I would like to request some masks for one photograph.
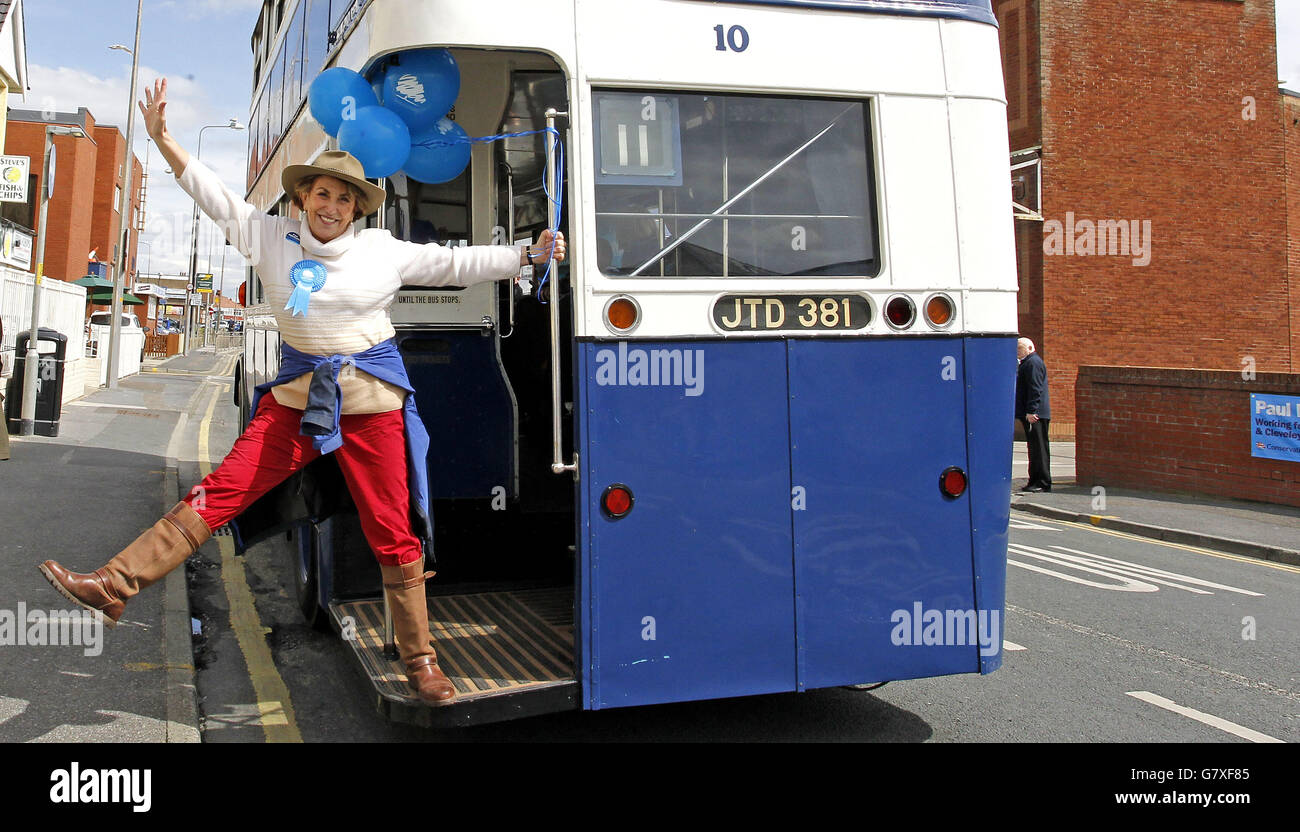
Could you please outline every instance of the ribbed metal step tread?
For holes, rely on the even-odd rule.
[[[435,596],[428,598],[430,625],[440,666],[458,690],[454,703],[574,682],[572,587]],[[377,599],[331,604],[331,611],[376,688],[384,698],[405,704],[421,704],[408,684],[401,662],[383,657],[383,603]]]

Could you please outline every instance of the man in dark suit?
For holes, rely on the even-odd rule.
[[[1051,414],[1047,375],[1044,362],[1038,354],[1032,341],[1027,338],[1019,338],[1017,348],[1019,364],[1017,376],[1015,414],[1025,428],[1029,465],[1029,482],[1021,491],[1034,492],[1051,492],[1049,428]]]

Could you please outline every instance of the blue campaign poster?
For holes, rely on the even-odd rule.
[[[1257,457],[1296,462],[1300,462],[1300,397],[1258,394],[1251,394],[1250,400],[1251,414],[1251,455]]]

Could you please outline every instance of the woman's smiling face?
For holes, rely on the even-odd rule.
[[[356,207],[355,197],[351,192],[347,183],[327,175],[319,175],[313,182],[305,198],[303,203],[310,231],[322,243],[329,242],[343,233],[353,221]]]

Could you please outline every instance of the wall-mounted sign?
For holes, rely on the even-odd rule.
[[[0,234],[0,262],[16,266],[25,270],[30,270],[32,262],[32,238],[28,233],[6,226]]]
[[[1260,394],[1250,394],[1251,420],[1251,456],[1295,462],[1300,463],[1300,397]]]
[[[30,158],[25,156],[0,156],[0,201],[25,203],[28,199],[28,187]]]

